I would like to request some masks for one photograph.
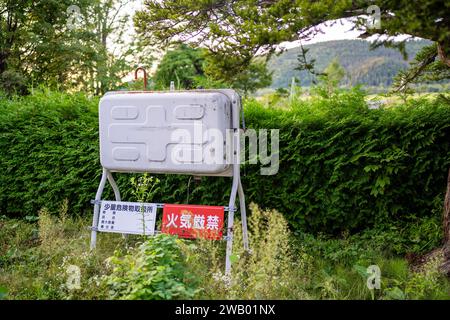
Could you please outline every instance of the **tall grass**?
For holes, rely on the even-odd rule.
[[[246,252],[243,248],[242,239],[242,232],[239,221],[235,223],[235,234],[233,250],[231,276],[223,273],[224,254],[217,244],[209,241],[199,241],[194,244],[190,243],[184,247],[189,261],[191,272],[201,276],[198,285],[201,289],[199,297],[214,299],[305,299],[309,298],[309,294],[304,290],[307,276],[311,265],[311,258],[299,247],[293,248],[292,237],[286,221],[280,213],[274,210],[261,210],[256,204],[250,205],[251,213],[249,220],[249,226],[250,252]]]
[[[245,252],[242,245],[242,233],[237,221],[232,262],[232,272],[230,276],[224,275],[225,244],[219,241],[199,240],[183,240],[164,234],[153,237],[132,236],[126,239],[114,234],[100,234],[96,251],[89,252],[89,219],[68,217],[62,205],[59,216],[52,216],[44,209],[40,211],[38,221],[15,220],[4,217],[0,218],[0,285],[2,297],[8,299],[171,299],[186,298],[209,299],[450,299],[450,285],[448,279],[439,273],[438,267],[442,257],[439,252],[419,268],[412,270],[407,261],[390,250],[372,245],[372,249],[364,236],[344,236],[340,239],[317,238],[309,235],[292,234],[283,215],[275,210],[263,210],[252,203],[249,224],[251,253]],[[381,270],[381,290],[369,290],[366,285],[367,277],[363,270],[372,264],[378,265]],[[80,289],[69,288],[68,283],[71,265],[80,269]]]

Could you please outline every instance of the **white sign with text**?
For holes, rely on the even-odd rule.
[[[148,235],[154,235],[155,231],[155,226],[157,205],[152,203],[126,202],[112,201],[102,201],[100,211],[98,227],[98,231],[105,232]]]

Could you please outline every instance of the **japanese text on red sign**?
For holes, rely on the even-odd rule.
[[[224,221],[224,207],[214,206],[186,205],[175,205],[165,204],[163,210],[162,231],[163,233],[174,234],[184,238],[193,238],[218,239],[222,238],[222,232]]]

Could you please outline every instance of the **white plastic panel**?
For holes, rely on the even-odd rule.
[[[145,92],[112,92],[107,94],[101,99],[99,108],[100,144],[100,158],[102,166],[112,171],[131,172],[176,173],[207,175],[231,175],[231,166],[223,159],[218,159],[223,156],[217,149],[218,143],[224,146],[224,141],[216,141],[218,132],[225,140],[226,130],[232,127],[232,121],[231,117],[232,105],[237,108],[236,103],[232,104],[231,97],[234,92],[230,90],[222,91],[203,91]],[[209,129],[215,129],[214,133]]]

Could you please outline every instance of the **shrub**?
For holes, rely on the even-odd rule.
[[[210,299],[306,299],[310,298],[305,289],[311,269],[312,257],[305,252],[301,246],[293,246],[292,237],[286,221],[280,213],[275,210],[261,210],[256,204],[250,204],[251,214],[249,220],[249,238],[250,252],[244,251],[242,243],[242,231],[240,221],[236,221],[235,227],[235,235],[233,245],[233,253],[231,257],[232,266],[231,275],[224,274],[224,244],[218,244],[208,240],[198,241],[194,243],[184,242],[182,248],[187,258],[187,264],[191,273],[197,275],[200,297]]]
[[[417,99],[395,107],[370,110],[366,107],[363,94],[358,89],[334,94],[327,98],[311,97],[308,101],[296,100],[287,108],[271,108],[251,99],[245,102],[246,124],[253,128],[280,128],[280,171],[274,176],[260,176],[260,165],[244,165],[242,181],[248,200],[260,204],[262,208],[277,208],[294,229],[316,233],[320,232],[337,235],[344,231],[356,232],[374,226],[387,228],[416,222],[424,217],[437,216],[436,199],[442,199],[445,188],[447,171],[450,164],[450,106],[445,100]],[[94,197],[100,176],[98,140],[97,99],[90,99],[80,95],[72,95],[43,91],[20,99],[0,101],[0,169],[0,209],[2,214],[15,215],[36,214],[44,205],[51,212],[57,211],[63,199],[68,199],[68,213],[83,213],[91,209],[90,200]],[[159,177],[160,182],[152,194],[154,201],[170,203],[227,204],[231,182],[229,178],[203,177],[201,183],[192,183],[189,176],[167,175]],[[118,175],[118,182],[124,200],[136,200],[128,175]],[[108,187],[103,197],[112,198],[112,192]]]
[[[410,299],[414,300],[423,299],[427,300],[432,299],[444,299],[448,300],[450,296],[450,284],[447,279],[439,270],[443,260],[442,252],[440,252],[433,256],[418,270],[411,272],[403,272],[404,276],[392,275],[388,274],[387,278],[383,282],[382,294],[381,298],[389,300],[392,299],[399,300]]]
[[[109,298],[128,299],[194,298],[203,299],[247,299],[251,298],[282,299],[449,299],[450,283],[446,277],[439,274],[438,267],[442,261],[442,251],[429,255],[426,263],[411,270],[405,258],[393,257],[376,247],[372,247],[369,255],[363,255],[364,248],[368,248],[366,240],[355,236],[347,236],[342,239],[327,240],[311,236],[293,239],[283,216],[275,210],[262,210],[255,205],[251,205],[250,228],[251,254],[243,253],[241,233],[238,220],[236,226],[231,278],[223,276],[225,248],[224,242],[205,240],[181,240],[165,235],[150,238],[142,244],[143,236],[130,236],[126,239],[114,234],[104,234],[99,237],[96,250],[89,253],[89,231],[86,227],[88,219],[65,217],[63,207],[59,216],[52,216],[42,209],[39,221],[33,222],[23,219],[11,219],[0,216],[0,299],[105,299]],[[381,290],[367,289],[367,266],[377,264],[381,271]],[[69,288],[71,273],[74,267],[79,267],[80,288]]]
[[[449,145],[446,140],[450,133],[448,118],[450,111],[449,104],[416,100],[415,104],[384,110],[366,110],[349,98],[339,98],[333,108],[324,101],[314,108],[314,102],[304,104],[285,112],[279,110],[263,109],[254,104],[247,107],[247,124],[261,128],[280,127],[280,172],[274,176],[258,176],[254,167],[248,166],[243,182],[247,193],[251,199],[265,207],[275,207],[284,213],[291,225],[298,229],[318,231],[337,234],[344,230],[356,230],[399,222],[403,223],[431,214],[434,198],[438,195],[442,199],[449,162]]]
[[[46,207],[51,212],[57,212],[63,200],[68,199],[69,213],[83,212],[88,206],[100,175],[98,158],[97,99],[89,99],[82,94],[70,95],[47,91],[37,91],[34,95],[10,100],[0,100],[0,121],[1,125],[0,134],[0,209],[2,213],[7,213],[11,216],[15,215],[36,214],[41,208]]]
[[[250,254],[245,252],[242,245],[242,231],[238,222],[235,234],[231,284],[230,297],[250,299],[308,299],[309,297],[304,288],[307,281],[313,258],[301,246],[293,247],[292,236],[285,218],[277,210],[261,210],[256,204],[250,204],[251,214],[249,221],[249,237],[251,250]]]
[[[122,299],[133,300],[137,299],[148,300],[173,299],[181,299],[192,298],[196,293],[196,289],[189,285],[189,275],[185,273],[186,268],[183,255],[182,255],[178,244],[179,240],[175,237],[163,234],[160,234],[148,239],[137,248],[132,250],[129,254],[123,255],[117,254],[110,259],[113,269],[112,273],[104,278],[104,280],[110,290],[110,297],[114,299]]]

